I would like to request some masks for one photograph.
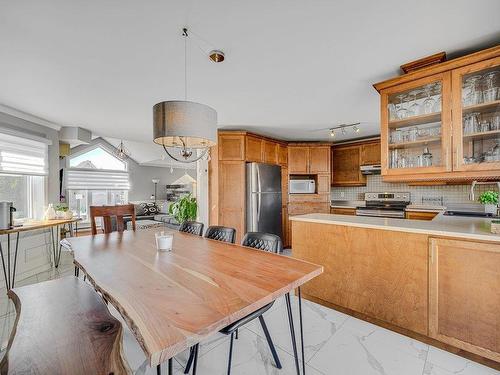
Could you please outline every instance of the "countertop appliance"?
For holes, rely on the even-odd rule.
[[[290,179],[289,182],[289,193],[292,194],[314,194],[316,189],[316,185],[315,180],[311,179]]]
[[[405,209],[410,203],[410,193],[406,192],[384,193],[377,193],[371,192],[369,193],[365,193],[365,201],[366,205],[364,207],[360,206],[356,208],[356,215],[360,216],[385,217],[390,218],[405,218]]]
[[[246,231],[271,233],[282,237],[282,202],[281,179],[281,167],[279,166],[261,163],[248,163],[246,166]]]
[[[0,202],[0,229],[11,229],[13,226],[13,214],[16,210],[13,206],[13,202],[7,202],[4,201]]]
[[[364,165],[360,166],[360,168],[361,174],[366,175],[377,175],[381,174],[381,165],[379,164],[375,164],[371,165]]]

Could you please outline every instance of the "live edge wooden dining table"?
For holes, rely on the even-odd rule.
[[[74,263],[87,277],[104,299],[113,305],[120,313],[135,336],[152,366],[156,366],[159,374],[162,362],[168,362],[168,372],[172,373],[172,358],[177,354],[197,344],[203,339],[280,297],[285,296],[296,369],[298,375],[305,372],[300,286],[323,272],[323,267],[289,257],[170,230],[164,230],[173,234],[173,246],[171,251],[165,252],[156,250],[155,236],[156,229],[128,231],[65,239],[65,244],[74,254]],[[302,367],[299,362],[290,294],[294,288],[298,288],[299,319],[302,355]]]

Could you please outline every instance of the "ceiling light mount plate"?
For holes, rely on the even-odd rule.
[[[212,62],[217,63],[223,62],[225,59],[225,55],[223,51],[219,50],[213,50],[209,52],[209,57]]]

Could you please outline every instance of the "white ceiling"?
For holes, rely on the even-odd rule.
[[[378,95],[371,84],[398,74],[400,64],[440,51],[445,51],[452,56],[490,46],[500,42],[500,0],[379,0],[338,1],[260,0],[247,1],[131,0],[84,1],[68,0],[0,0],[0,103],[4,104],[63,125],[84,127],[99,135],[150,144],[152,136],[152,106],[158,101],[183,98],[183,41],[179,30],[186,25],[210,43],[195,38],[202,49],[220,48],[226,52],[226,61],[221,64],[211,63],[194,43],[190,45],[188,98],[214,107],[218,112],[220,126],[251,129],[284,139],[329,140],[328,132],[318,130],[346,122],[361,122],[362,137],[378,133],[379,110]]]

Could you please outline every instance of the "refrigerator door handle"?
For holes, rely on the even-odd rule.
[[[257,196],[257,222],[261,221],[260,220],[261,204],[261,192],[262,194],[261,185],[260,170],[258,164],[256,167],[257,177],[257,181],[258,193],[256,194]]]

